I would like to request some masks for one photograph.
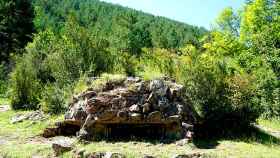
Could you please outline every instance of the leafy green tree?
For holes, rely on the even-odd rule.
[[[27,42],[31,41],[32,37],[32,33],[36,30],[34,30],[33,21],[34,15],[31,0],[1,0],[0,3],[0,51],[1,49],[0,56],[0,62],[8,62],[9,60],[10,54],[13,53],[19,49],[24,48],[27,43]]]
[[[235,13],[234,14],[233,8],[229,7],[230,8],[225,8],[216,20],[217,29],[223,32],[227,32],[233,35],[238,36],[239,36],[240,32],[240,23],[241,17]]]
[[[280,29],[280,2],[275,0],[256,0],[249,3],[245,8],[244,15],[242,19],[241,26],[241,35],[240,33],[241,40],[245,42],[250,46],[251,52],[260,56],[263,56],[266,60],[271,66],[274,72],[277,74],[278,78],[280,77],[280,33],[279,35]]]

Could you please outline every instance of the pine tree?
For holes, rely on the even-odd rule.
[[[31,36],[34,31],[33,22],[34,15],[31,0],[1,0],[0,3],[0,63],[5,62],[3,63],[7,63],[9,60],[10,54],[16,52],[20,49],[22,48],[32,39]]]

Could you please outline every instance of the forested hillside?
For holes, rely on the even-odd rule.
[[[37,30],[42,31],[42,30],[51,29],[55,32],[58,33],[64,30],[65,22],[70,18],[74,18],[78,24],[86,29],[100,40],[105,39],[110,43],[110,47],[116,48],[120,50],[128,51],[135,54],[139,54],[142,48],[146,47],[149,48],[155,47],[160,48],[178,48],[187,43],[198,44],[198,39],[205,35],[206,31],[205,29],[178,22],[162,17],[158,17],[138,11],[120,6],[98,1],[99,0],[70,0],[66,1],[56,0],[51,0],[47,1],[43,0],[35,0],[34,3],[37,14],[35,19],[35,23]]]

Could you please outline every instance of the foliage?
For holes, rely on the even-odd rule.
[[[33,24],[33,20],[34,16],[33,9],[31,2],[31,0],[1,0],[0,5],[0,51],[1,49],[0,56],[0,64],[9,62],[10,56],[10,54],[15,52],[16,51],[21,48],[24,48],[27,43],[28,42],[32,40],[31,36],[34,31],[35,31]]]
[[[241,33],[240,36],[241,40],[247,43],[250,47],[250,51],[254,54],[261,56],[269,63],[272,69],[279,79],[280,75],[280,36],[279,31],[280,33],[280,18],[279,14],[280,10],[280,3],[275,0],[255,0],[254,2],[250,3],[246,6],[244,11],[240,29]]]
[[[206,33],[205,29],[177,22],[161,17],[156,17],[142,12],[96,0],[79,0],[81,1],[71,0],[65,1],[51,0],[47,1],[43,0],[36,0],[34,4],[37,15],[35,19],[35,24],[38,30],[44,31],[45,30],[51,28],[57,33],[64,29],[64,24],[67,20],[69,13],[74,14],[77,18],[78,24],[90,30],[98,37],[104,38],[109,42],[111,47],[123,51],[136,55],[140,53],[143,47],[177,48],[189,41],[197,41],[197,39]]]
[[[7,93],[8,84],[7,81],[7,77],[6,73],[7,74],[5,66],[0,64],[0,97],[6,97]]]
[[[17,59],[17,64],[13,71],[11,75],[11,81],[10,85],[11,85],[10,89],[11,89],[10,93],[10,97],[13,110],[14,109],[37,109],[38,107],[38,100],[37,98],[40,94],[40,85],[38,79],[37,80],[36,68],[35,68],[32,56],[26,54],[22,57]]]
[[[42,98],[40,101],[41,109],[45,112],[53,114],[58,114],[65,111],[66,109],[66,105],[67,95],[65,94],[67,91],[63,89],[60,89],[58,86],[54,85],[46,85],[43,90]]]
[[[103,40],[96,41],[94,36],[90,34],[82,27],[76,24],[74,19],[70,17],[68,22],[66,24],[65,29],[59,36],[55,36],[53,32],[49,30],[40,33],[35,36],[33,43],[28,44],[26,48],[26,54],[17,61],[16,67],[13,72],[12,83],[23,82],[23,83],[11,87],[12,91],[12,104],[18,107],[19,104],[24,105],[29,105],[31,102],[36,105],[40,99],[44,108],[51,108],[50,111],[57,111],[54,109],[62,107],[62,98],[49,98],[52,93],[56,95],[62,95],[62,92],[54,90],[57,89],[62,89],[70,87],[78,80],[81,74],[89,74],[92,76],[98,75],[102,72],[110,71],[113,66],[113,56],[106,49],[106,41],[101,41]],[[50,84],[54,84],[57,88],[48,88],[45,86]],[[49,102],[45,99],[51,99]],[[27,65],[27,68],[22,65]],[[45,90],[50,91],[45,93]],[[36,88],[36,93],[34,92]],[[29,91],[31,92],[24,92]],[[21,95],[14,95],[19,94]]]

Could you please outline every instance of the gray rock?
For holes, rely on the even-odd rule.
[[[168,88],[165,84],[163,80],[153,80],[150,82],[149,89],[151,92],[155,92],[158,96],[165,96]]]
[[[137,112],[135,113],[140,112],[140,106],[136,104],[133,105],[129,108],[130,112]]]
[[[90,154],[87,158],[125,158],[125,156],[119,153],[106,152],[104,153],[94,153]]]
[[[142,115],[139,113],[131,113],[130,116],[130,121],[135,122],[141,121],[142,119]]]
[[[117,116],[120,121],[124,121],[128,120],[128,113],[125,111],[119,111],[117,114]]]
[[[168,100],[164,97],[163,97],[159,99],[158,102],[158,106],[160,111],[163,112],[169,107],[169,105]]]
[[[77,149],[73,151],[74,157],[75,158],[84,158],[85,156],[86,151],[83,147],[82,149]]]
[[[201,158],[202,157],[201,153],[189,153],[191,154],[186,154],[176,155],[171,158]]]
[[[79,98],[88,99],[93,97],[97,95],[98,94],[94,91],[87,91],[79,95]]]
[[[171,99],[175,101],[181,99],[181,98],[184,94],[184,87],[185,86],[181,85],[175,83],[172,83],[170,89],[170,97],[173,98]]]
[[[162,115],[159,111],[155,111],[155,112],[150,113],[147,118],[150,122],[161,122],[162,118]]]
[[[11,122],[12,124],[24,121],[25,120],[38,121],[42,121],[46,119],[47,118],[42,111],[37,110],[37,111],[30,112],[26,114],[18,114],[11,118]]]
[[[98,115],[98,119],[99,121],[103,121],[114,120],[112,119],[116,118],[118,111],[114,110],[110,110],[108,111],[104,111],[102,114]]]
[[[114,134],[114,128],[118,128],[120,124],[128,125],[127,132],[133,136],[135,131],[133,128],[143,125],[147,128],[151,127],[151,131],[158,131],[162,134],[161,138],[168,137],[177,134],[181,136],[180,138],[185,138],[184,136],[188,131],[192,131],[191,125],[193,125],[197,119],[196,118],[195,112],[188,101],[181,98],[181,96],[184,92],[184,88],[180,85],[165,79],[154,80],[148,81],[144,81],[138,78],[128,78],[118,81],[112,81],[108,80],[104,85],[104,88],[100,88],[96,89],[92,87],[79,95],[74,97],[73,102],[69,104],[69,109],[65,116],[65,120],[62,122],[63,126],[56,125],[62,128],[51,128],[54,130],[46,130],[46,136],[53,136],[58,133],[63,135],[63,133],[73,127],[73,133],[76,134],[78,130],[78,136],[79,138],[88,140],[100,138],[105,137],[111,138],[111,134]],[[24,115],[15,120],[27,119]],[[120,130],[124,130],[121,127]],[[156,126],[152,124],[157,124]]]
[[[0,112],[4,112],[10,110],[10,105],[0,105]]]
[[[64,153],[65,152],[71,151],[73,148],[73,141],[64,138],[64,139],[55,140],[52,144],[52,149],[54,150],[54,154],[57,156],[58,156]]]
[[[151,111],[151,107],[150,103],[146,103],[142,106],[143,108],[143,113],[147,114],[148,113]]]
[[[167,118],[166,119],[167,122],[180,122],[181,116],[179,115],[173,115],[175,116],[170,116]]]
[[[193,128],[193,125],[183,122],[182,123],[182,127],[186,130],[191,130],[192,132]]]
[[[190,141],[189,139],[182,139],[178,141],[177,140],[175,144],[178,146],[183,146],[187,145]]]

